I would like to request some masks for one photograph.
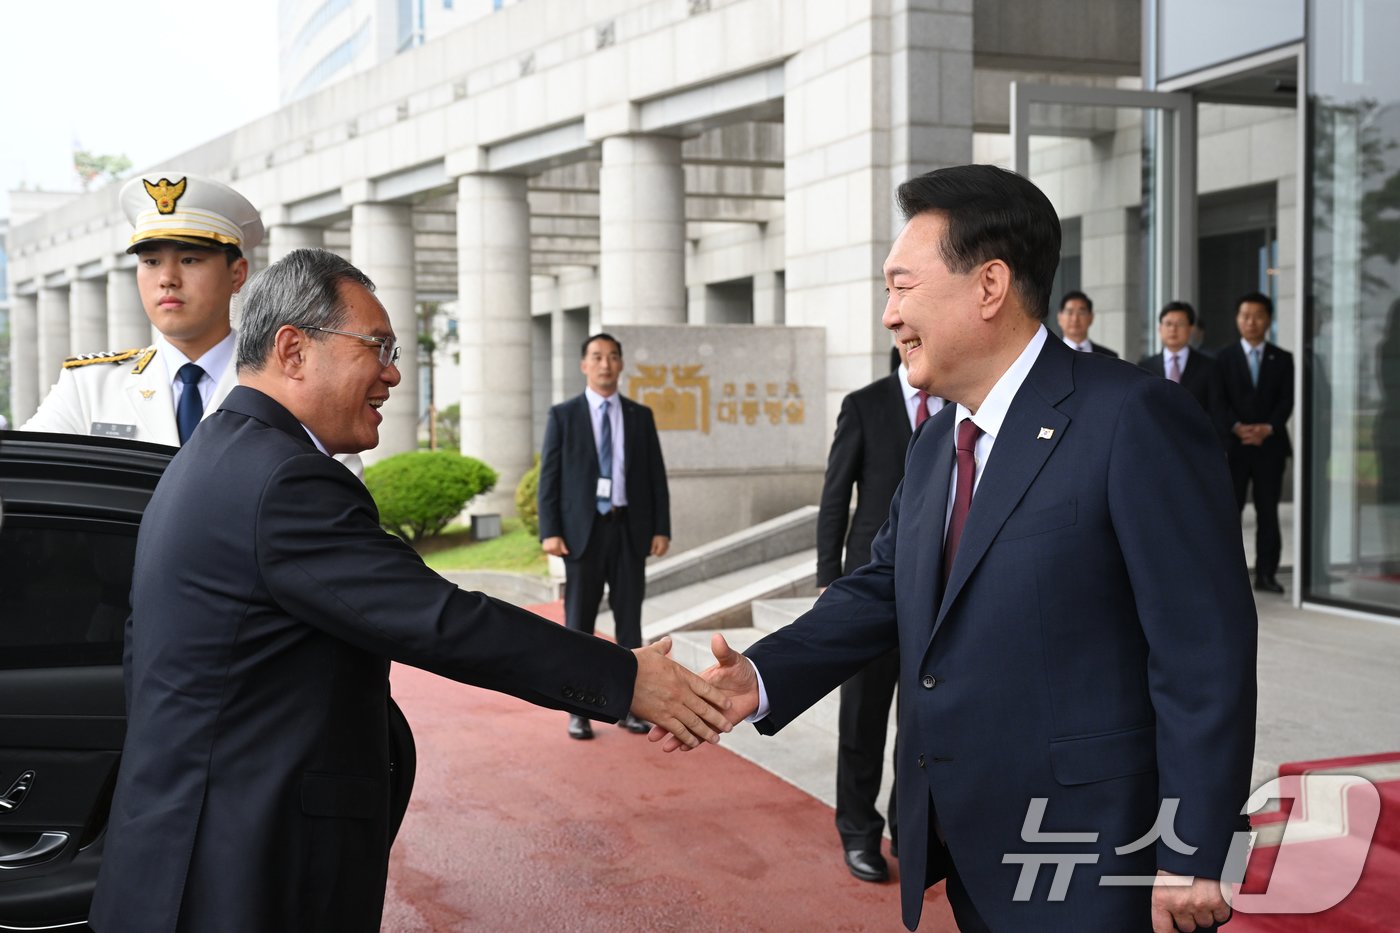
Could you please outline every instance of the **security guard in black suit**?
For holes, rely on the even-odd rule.
[[[551,408],[544,436],[538,490],[539,531],[544,552],[566,560],[565,604],[566,626],[592,635],[605,581],[614,618],[616,643],[633,648],[641,646],[641,606],[645,593],[645,562],[648,555],[663,557],[670,545],[669,491],[652,410],[620,395],[618,388],[623,365],[621,342],[607,333],[599,333],[584,340],[581,367],[587,383],[584,393]],[[572,715],[568,734],[577,740],[594,737],[587,717]],[[649,724],[628,714],[617,724],[637,734],[649,731]]]

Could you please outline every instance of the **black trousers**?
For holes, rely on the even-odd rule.
[[[1280,453],[1267,447],[1250,447],[1238,445],[1229,452],[1229,463],[1237,504],[1242,513],[1247,500],[1248,489],[1252,483],[1253,499],[1257,522],[1255,576],[1275,576],[1280,563],[1282,541],[1278,513],[1286,461]]]
[[[593,635],[605,583],[609,589],[609,599],[614,618],[615,640],[621,647],[632,648],[641,647],[641,608],[645,593],[645,549],[638,553],[627,527],[625,512],[616,510],[608,516],[599,516],[594,523],[587,546],[582,554],[565,558],[565,615],[567,628]]]
[[[889,712],[898,681],[899,659],[897,649],[871,663],[841,686],[838,727],[835,822],[845,849],[879,850],[884,822],[877,805],[884,763]],[[896,789],[892,784],[888,807],[891,836],[897,846]]]

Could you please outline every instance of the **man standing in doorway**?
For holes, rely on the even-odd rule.
[[[1083,291],[1068,291],[1063,297],[1057,317],[1057,322],[1062,332],[1064,341],[1071,349],[1087,352],[1093,352],[1116,358],[1119,354],[1111,349],[1093,342],[1087,336],[1093,321],[1093,302]]]
[[[1242,513],[1251,484],[1257,525],[1256,540],[1255,589],[1266,592],[1283,593],[1285,588],[1277,580],[1282,542],[1278,511],[1287,459],[1292,455],[1287,423],[1294,405],[1294,372],[1292,355],[1266,340],[1272,324],[1273,302],[1268,296],[1254,291],[1238,299],[1236,322],[1241,340],[1221,350],[1217,356],[1216,398],[1212,406],[1217,428],[1226,447],[1237,505]]]
[[[543,442],[538,491],[539,531],[544,552],[564,559],[566,571],[565,594],[566,626],[592,635],[606,581],[617,643],[630,649],[641,646],[641,607],[645,593],[645,562],[648,555],[662,557],[670,546],[669,494],[663,459],[652,410],[618,393],[623,363],[621,342],[601,332],[584,340],[581,367],[586,380],[585,392],[550,409]],[[584,740],[594,737],[589,719],[571,714],[568,731],[572,738]],[[650,725],[628,713],[617,724],[635,733],[647,733]]]
[[[1138,365],[1155,375],[1180,384],[1189,391],[1205,411],[1209,411],[1211,393],[1214,380],[1214,361],[1203,353],[1192,348],[1190,344],[1196,321],[1195,309],[1185,301],[1173,301],[1165,305],[1159,315],[1159,336],[1163,352],[1141,358]]]

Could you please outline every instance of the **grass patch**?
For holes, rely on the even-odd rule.
[[[547,561],[537,538],[529,533],[517,518],[503,518],[501,537],[485,541],[474,541],[469,528],[454,525],[442,534],[418,543],[415,547],[430,568],[439,571],[489,570],[525,573],[543,576],[549,575]]]

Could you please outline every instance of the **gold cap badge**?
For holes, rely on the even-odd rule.
[[[186,178],[182,177],[179,181],[172,184],[168,179],[162,177],[156,185],[143,179],[143,183],[146,191],[155,202],[159,214],[166,215],[173,213],[180,197],[184,194],[186,187]]]

